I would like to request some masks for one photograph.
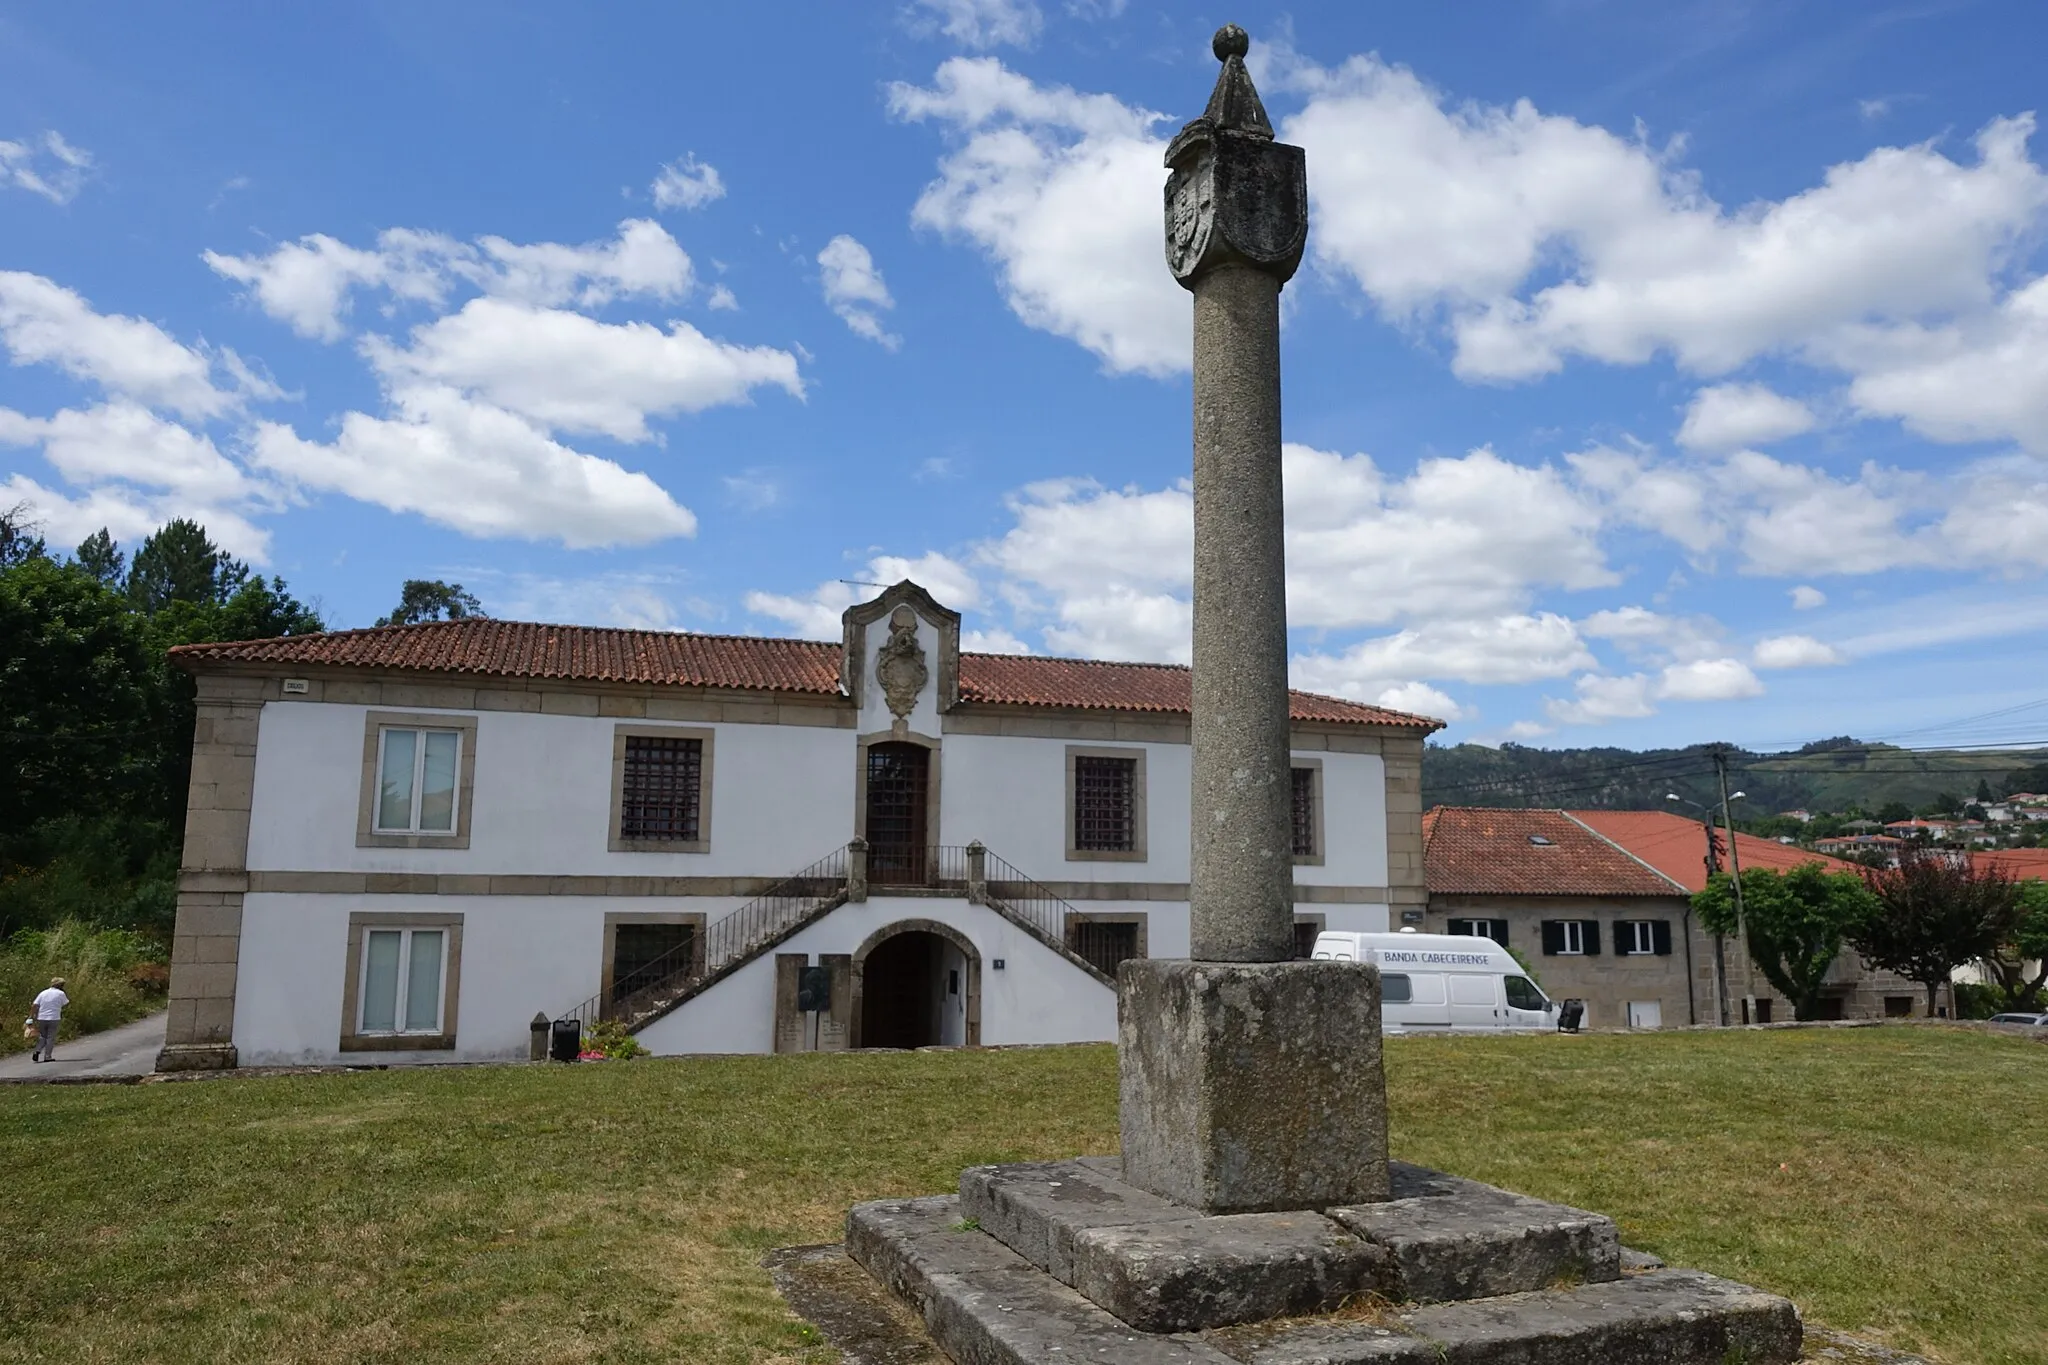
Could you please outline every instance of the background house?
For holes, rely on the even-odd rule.
[[[1697,926],[1689,897],[1706,886],[1709,836],[1702,823],[1666,812],[1438,807],[1424,814],[1424,859],[1430,902],[1419,924],[1435,932],[1490,934],[1526,955],[1547,995],[1586,999],[1590,1026],[1650,1027],[1717,1022],[1714,936]],[[1918,989],[1894,975],[1868,970],[1852,950],[1845,949],[1830,971],[1822,1000],[1823,1017],[1864,1018],[1911,1014]],[[1745,960],[1732,939],[1721,947],[1732,1022],[1742,1022],[1745,997],[1757,1000],[1753,1022],[1789,1021],[1793,1007]],[[1738,833],[1736,850],[1743,868],[1785,870],[1815,861],[1843,871],[1854,866],[1767,839]]]

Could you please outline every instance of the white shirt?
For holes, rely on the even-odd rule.
[[[62,1010],[69,1003],[67,994],[59,988],[51,987],[41,992],[33,1001],[38,1021],[56,1021],[61,1019]]]

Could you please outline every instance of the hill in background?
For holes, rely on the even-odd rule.
[[[1712,756],[1717,748],[1727,753],[1730,789],[1748,793],[1737,819],[1754,820],[1787,810],[1876,812],[1893,803],[1922,812],[1949,795],[1964,803],[2017,790],[2048,791],[2048,749],[1953,752],[1915,750],[1842,738],[1818,741],[1788,753],[1760,753],[1714,744],[1641,751],[1613,748],[1546,749],[1507,744],[1495,749],[1473,744],[1428,747],[1423,761],[1423,804],[1610,809],[1667,809],[1669,792],[1703,804],[1718,801]]]

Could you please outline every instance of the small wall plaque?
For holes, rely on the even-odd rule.
[[[304,679],[285,679],[282,683],[282,693],[286,695],[303,695],[309,693],[309,682]]]

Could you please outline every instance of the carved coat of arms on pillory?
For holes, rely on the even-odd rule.
[[[890,711],[899,719],[907,718],[916,705],[916,700],[928,681],[929,674],[924,651],[918,640],[916,614],[908,605],[899,605],[890,617],[888,638],[877,654],[876,675]]]

